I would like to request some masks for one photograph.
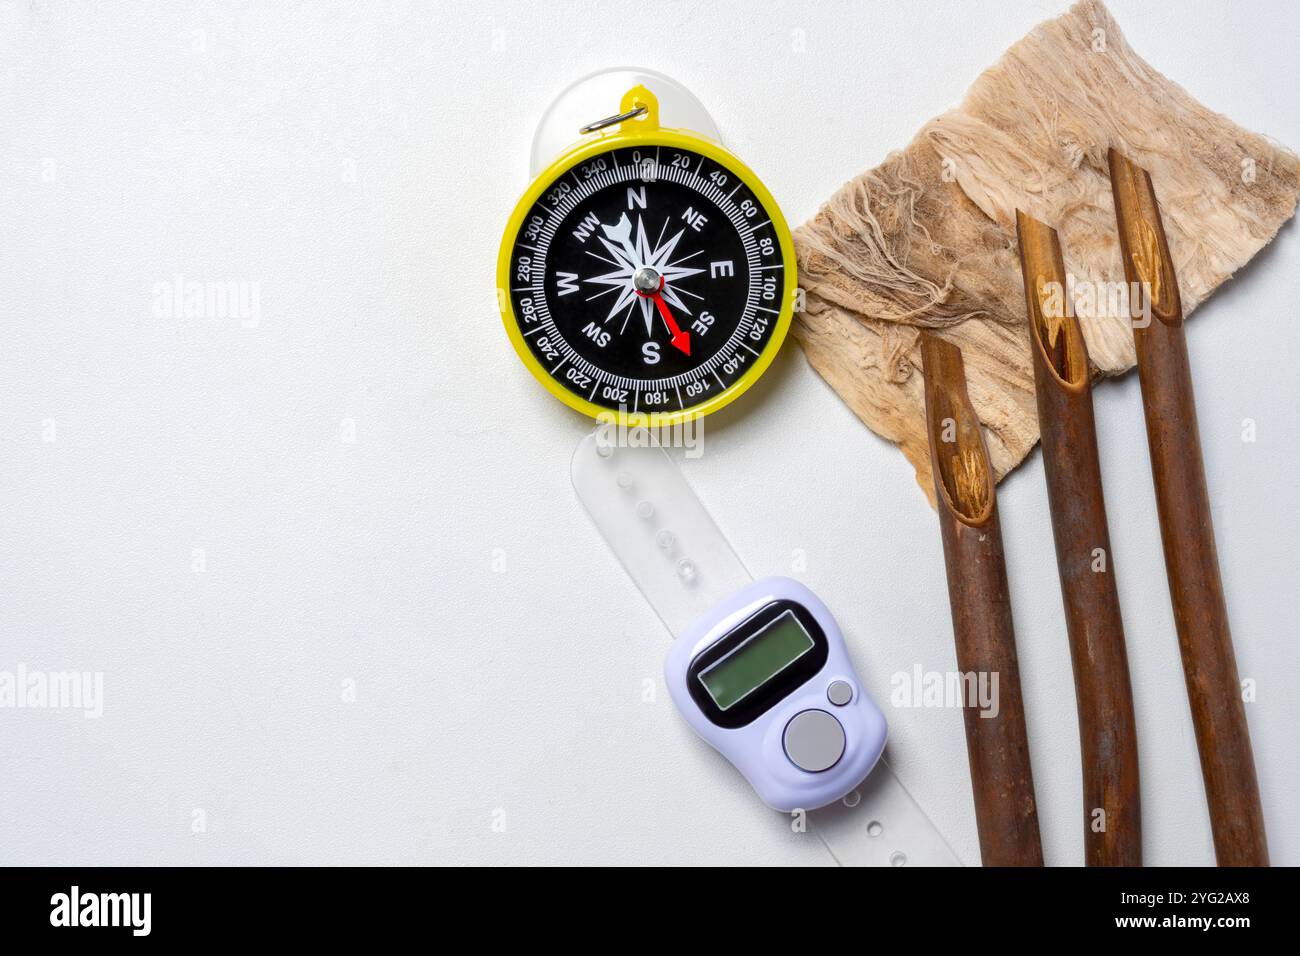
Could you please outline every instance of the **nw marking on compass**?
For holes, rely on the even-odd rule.
[[[618,294],[605,319],[606,324],[622,312],[623,322],[620,333],[624,332],[628,320],[639,301],[647,335],[652,335],[656,311],[661,316],[669,332],[672,344],[688,355],[690,351],[690,335],[678,327],[669,306],[687,315],[694,314],[681,295],[702,299],[699,295],[679,286],[680,281],[705,271],[682,264],[700,254],[701,250],[673,260],[673,254],[685,230],[681,230],[666,240],[667,218],[653,247],[648,241],[643,217],[638,216],[633,239],[633,224],[625,212],[614,225],[601,225],[605,235],[597,238],[615,259],[597,258],[616,266],[616,270],[582,281],[610,287],[590,298],[597,298],[617,290]]]

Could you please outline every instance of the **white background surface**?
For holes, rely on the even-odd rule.
[[[0,862],[39,864],[387,862],[824,864],[829,859],[812,838],[794,835],[676,716],[665,691],[644,702],[643,682],[657,679],[669,638],[578,507],[567,463],[587,423],[544,394],[513,356],[495,311],[492,271],[505,219],[524,185],[534,122],[560,88],[592,70],[634,62],[680,78],[709,106],[730,147],[758,171],[796,225],[845,180],[903,144],[1029,28],[1065,3],[983,3],[155,4],[0,3],[0,502],[0,668],[104,671],[103,719],[57,710],[0,710]],[[883,704],[895,671],[955,668],[938,525],[899,452],[863,429],[791,344],[750,396],[709,421],[705,457],[685,463],[687,475],[754,574],[791,573],[793,560],[839,618],[863,678]],[[1189,326],[1206,460],[1240,670],[1259,684],[1249,714],[1274,862],[1300,864],[1296,593],[1296,278],[1300,240],[1293,227],[1197,313]],[[1135,376],[1096,393],[1107,497],[1139,719],[1146,861],[1155,864],[1213,862],[1206,809],[1166,588]],[[1081,863],[1080,774],[1073,689],[1038,453],[999,491],[1047,861]],[[1116,3],[1111,8],[1135,48],[1213,109],[1300,147],[1300,10],[1294,3]],[[893,766],[969,865],[979,862],[960,711],[889,709]],[[259,284],[261,323],[155,317],[152,286],[174,277]],[[1242,419],[1257,421],[1258,442],[1242,443]]]

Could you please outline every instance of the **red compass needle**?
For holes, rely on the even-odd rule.
[[[687,355],[690,356],[690,334],[680,328],[671,313],[662,293],[665,283],[664,277],[660,276],[658,289],[653,292],[644,292],[637,288],[637,294],[647,298],[652,298],[669,331],[672,345]]]

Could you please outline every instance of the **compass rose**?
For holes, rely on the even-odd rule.
[[[597,237],[613,259],[591,254],[617,268],[611,271],[582,281],[609,287],[590,298],[597,298],[614,292],[618,293],[605,319],[606,323],[622,313],[623,319],[622,331],[639,301],[647,337],[652,335],[657,307],[669,325],[670,334],[675,334],[665,303],[688,315],[694,314],[682,296],[700,299],[699,295],[679,287],[680,280],[702,273],[703,269],[682,264],[700,254],[702,250],[674,259],[674,254],[685,228],[665,240],[669,219],[665,219],[657,241],[652,246],[648,239],[643,216],[638,215],[635,228],[625,212],[614,225],[601,225],[604,236]],[[639,271],[643,281],[652,272],[658,281],[657,295],[650,295],[636,284]]]

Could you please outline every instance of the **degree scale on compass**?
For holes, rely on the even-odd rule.
[[[620,114],[604,121],[536,178],[517,206],[503,240],[498,272],[503,318],[511,340],[524,363],[554,396],[588,415],[649,424],[667,424],[715,411],[744,392],[770,363],[787,330],[793,306],[794,258],[789,232],[777,206],[756,176],[727,150],[697,133],[660,128],[655,94],[640,85],[624,94]]]

